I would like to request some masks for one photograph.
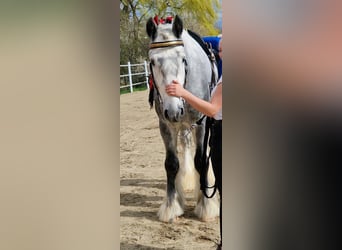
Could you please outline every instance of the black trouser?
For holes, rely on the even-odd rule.
[[[221,242],[222,240],[222,120],[213,120],[211,127],[211,131],[210,129],[211,134],[209,143],[211,152],[211,160],[214,173],[216,181],[216,183],[220,196],[220,228]]]

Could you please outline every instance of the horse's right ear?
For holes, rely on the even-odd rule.
[[[152,17],[150,18],[149,18],[146,24],[146,31],[149,37],[153,40],[156,38],[157,28],[156,23],[155,25],[154,21]]]
[[[180,38],[183,31],[183,23],[181,19],[178,15],[176,15],[174,20],[172,30],[174,34],[177,38]]]

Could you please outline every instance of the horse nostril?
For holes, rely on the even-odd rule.
[[[168,119],[169,118],[168,114],[168,110],[165,110],[164,113],[165,118]]]
[[[183,117],[184,113],[184,108],[181,108],[181,114]]]

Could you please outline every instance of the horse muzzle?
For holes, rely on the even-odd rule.
[[[166,109],[164,111],[164,115],[165,119],[166,119],[171,122],[179,122],[184,115],[184,107],[181,107],[176,110],[168,109]]]

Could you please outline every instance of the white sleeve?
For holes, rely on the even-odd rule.
[[[217,86],[219,84],[222,84],[222,74],[221,76],[217,82]]]

